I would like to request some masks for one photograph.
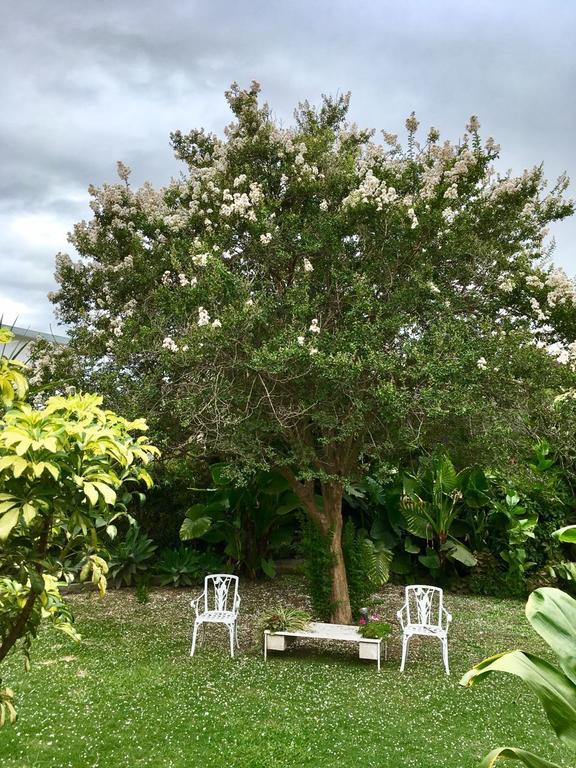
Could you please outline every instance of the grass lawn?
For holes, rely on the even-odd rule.
[[[457,680],[472,664],[493,653],[518,647],[542,653],[545,648],[526,623],[521,602],[447,594],[446,605],[453,614],[450,649],[451,677],[443,674],[439,642],[415,639],[405,674],[399,675],[399,632],[391,640],[389,658],[378,675],[375,663],[358,660],[355,646],[301,644],[283,654],[272,654],[265,666],[254,628],[256,615],[264,607],[280,602],[308,607],[300,577],[286,577],[267,583],[241,582],[240,654],[233,661],[227,654],[227,633],[223,627],[207,627],[206,642],[193,659],[188,656],[191,623],[190,590],[153,590],[149,604],[140,605],[131,590],[112,591],[101,601],[94,592],[70,596],[84,641],[79,645],[52,631],[44,633],[34,648],[31,673],[23,673],[20,657],[13,655],[3,667],[4,683],[17,689],[20,718],[15,726],[0,730],[0,765],[5,768],[130,768],[135,765],[162,768],[282,768],[290,766],[408,768],[467,768],[476,765],[480,757],[496,745],[513,745],[531,749],[567,767],[571,762],[569,751],[555,739],[534,696],[516,679],[503,674],[471,690],[461,689]],[[389,586],[382,591],[384,615],[392,620],[402,601],[401,588]]]

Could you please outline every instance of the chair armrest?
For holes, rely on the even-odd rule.
[[[402,627],[403,629],[405,625],[404,616],[406,612],[407,614],[408,605],[405,603],[399,611],[397,611],[396,616],[400,623]]]
[[[203,592],[201,595],[196,598],[192,599],[190,603],[191,606],[194,610],[197,616],[199,615],[199,609],[198,611],[199,604],[203,597],[204,597],[205,593]]]

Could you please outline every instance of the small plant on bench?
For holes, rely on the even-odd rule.
[[[267,630],[271,632],[294,632],[306,630],[313,618],[306,612],[302,610],[288,607],[277,606],[259,615],[258,625],[259,629],[263,632]]]
[[[376,620],[372,620],[367,623],[361,624],[358,628],[359,633],[362,637],[372,639],[387,639],[390,635],[392,631],[391,625],[384,621],[378,619]]]

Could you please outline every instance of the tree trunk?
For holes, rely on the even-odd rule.
[[[302,503],[307,515],[317,524],[324,535],[330,537],[330,549],[332,556],[331,583],[332,609],[330,619],[332,623],[352,624],[352,617],[346,571],[342,549],[342,531],[343,527],[342,508],[343,486],[340,481],[329,481],[322,484],[323,509],[316,504],[313,479],[303,482],[296,479],[295,475],[286,467],[282,467],[278,470],[289,480],[296,494]]]
[[[333,481],[322,484],[322,493],[324,501],[323,517],[326,518],[327,532],[331,538],[330,543],[332,558],[332,604],[331,623],[352,624],[352,617],[346,571],[342,548],[342,531],[343,527],[342,506],[343,487],[342,483]]]

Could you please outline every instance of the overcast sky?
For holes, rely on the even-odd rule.
[[[286,126],[291,121],[294,105],[305,98],[317,103],[321,94],[352,90],[351,118],[362,126],[401,132],[405,117],[414,109],[424,128],[433,124],[449,139],[461,135],[469,115],[478,114],[484,135],[492,135],[502,146],[502,164],[518,172],[543,160],[547,176],[553,180],[564,170],[576,180],[576,0],[96,0],[21,0],[17,3],[3,0],[0,36],[0,313],[6,321],[37,330],[57,329],[47,292],[54,289],[54,255],[60,250],[71,252],[65,236],[75,222],[89,216],[87,186],[115,180],[115,161],[121,159],[133,168],[133,183],[165,184],[178,170],[167,140],[171,130],[203,126],[219,133],[231,118],[222,93],[234,79],[244,86],[254,78],[262,84],[263,95]],[[553,228],[557,243],[555,261],[573,275],[576,271],[576,217]]]

